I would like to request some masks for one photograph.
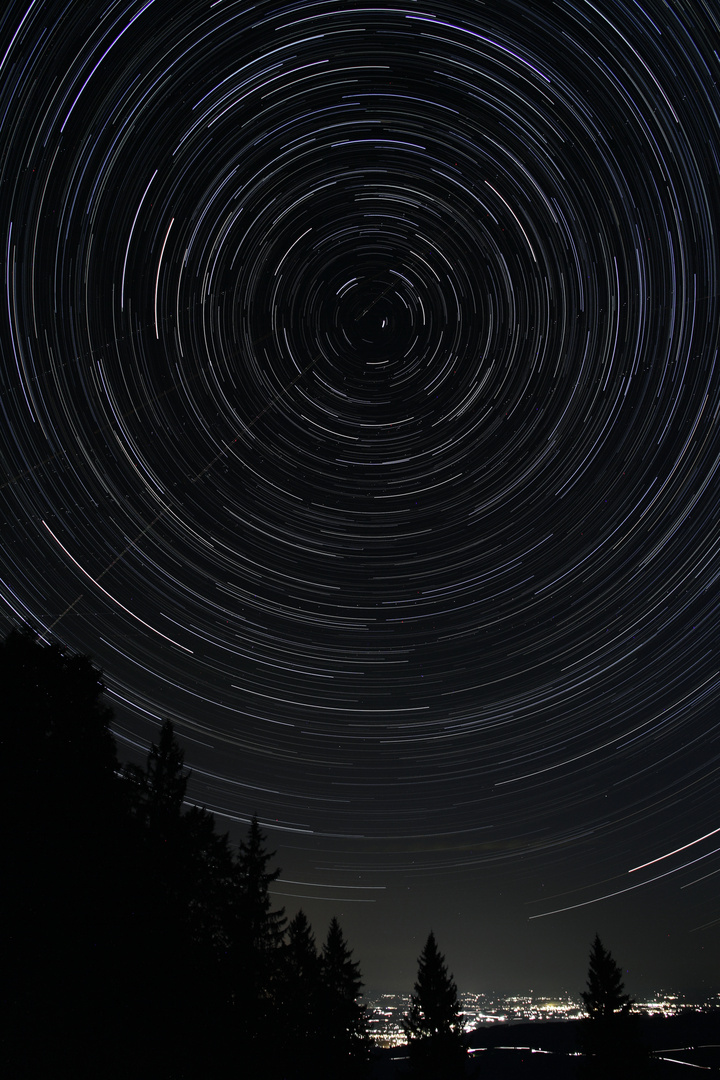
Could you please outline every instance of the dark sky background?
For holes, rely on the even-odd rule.
[[[550,2],[241,3],[230,0],[9,0],[0,24],[1,487],[0,631],[26,621],[70,649],[90,653],[106,674],[121,759],[141,761],[163,718],[173,719],[193,772],[190,792],[238,840],[256,811],[284,870],[275,892],[290,914],[303,905],[320,939],[336,913],[372,990],[409,990],[431,926],[462,990],[582,990],[596,930],[623,966],[630,992],[720,990],[720,732],[719,312],[720,11],[711,0],[582,0]]]

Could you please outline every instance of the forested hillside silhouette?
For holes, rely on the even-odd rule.
[[[0,646],[2,775],[7,835],[2,886],[3,1062],[6,1077],[205,1078],[236,1076],[282,1078],[361,1076],[368,1057],[360,973],[338,922],[334,918],[320,952],[303,912],[288,927],[284,912],[273,907],[269,887],[279,874],[256,818],[236,853],[207,810],[184,805],[188,773],[170,721],[164,723],[143,767],[120,764],[110,726],[112,711],[104,704],[102,675],[87,657],[65,655],[56,645],[42,646],[32,633],[13,631]]]
[[[211,813],[186,801],[188,773],[171,721],[163,723],[142,767],[119,762],[101,674],[88,657],[69,655],[26,631],[13,631],[0,645],[0,787],[5,801],[1,899],[2,1027],[0,1065],[3,1077],[111,1080],[225,1080],[354,1080],[371,1075],[378,1080],[458,1080],[462,1077],[665,1077],[674,1066],[655,1060],[648,1050],[649,1040],[662,1047],[662,1036],[638,1025],[617,964],[598,936],[592,946],[584,1002],[588,1018],[577,1026],[553,1024],[515,1031],[526,1049],[500,1052],[497,1031],[474,1032],[475,1057],[469,1055],[455,983],[432,931],[418,960],[418,975],[405,1024],[407,1051],[371,1057],[359,966],[335,917],[320,947],[302,909],[289,923],[269,891],[280,873],[257,818],[250,819],[244,840],[234,849]]]

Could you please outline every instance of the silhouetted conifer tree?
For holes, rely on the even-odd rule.
[[[273,1056],[278,1048],[273,1032],[281,997],[281,950],[285,926],[284,909],[273,910],[270,887],[280,874],[280,869],[269,870],[269,864],[276,854],[267,850],[265,837],[260,828],[257,817],[253,817],[246,840],[241,843],[236,863],[236,900],[230,930],[232,969],[232,997],[239,1035],[248,1066],[271,1069]]]
[[[456,984],[448,971],[444,956],[439,952],[434,934],[431,931],[418,962],[418,976],[411,999],[411,1008],[402,1025],[408,1038],[411,1065],[414,1075],[431,1080],[452,1080],[465,1074],[466,1052]]]
[[[224,957],[230,944],[228,922],[235,899],[236,881],[236,867],[226,834],[218,834],[215,829],[215,820],[212,814],[199,807],[190,807],[183,817],[185,844],[185,875],[190,885],[187,898],[187,916],[192,940],[205,944],[217,960]]]
[[[282,966],[282,993],[280,1030],[284,1044],[285,1073],[297,1080],[316,1077],[317,1059],[320,1048],[319,1035],[321,1000],[321,961],[317,949],[314,935],[304,912],[300,910],[288,926]]]
[[[632,1002],[630,996],[624,993],[624,984],[621,970],[614,960],[610,952],[604,948],[597,934],[591,947],[587,988],[581,995],[589,1018],[593,1020],[602,1020],[628,1013]]]
[[[226,836],[217,836],[213,815],[198,807],[184,807],[189,773],[184,766],[184,752],[176,738],[172,723],[166,719],[148,753],[146,767],[129,766],[123,771],[131,793],[130,805],[136,840],[135,858],[142,886],[135,898],[135,936],[143,957],[143,984],[136,992],[138,998],[146,998],[148,1015],[154,1015],[166,1033],[167,1043],[158,1062],[155,1027],[147,1034],[144,1054],[149,1067],[179,1076],[192,1067],[209,1075],[209,1032],[217,1039],[217,1018],[224,1012],[227,997],[220,970],[228,946],[227,919],[236,870]]]
[[[184,768],[184,753],[176,739],[172,723],[166,719],[160,730],[157,744],[153,742],[148,753],[146,768],[128,767],[124,771],[132,789],[134,815],[140,828],[140,838],[144,849],[148,875],[148,896],[157,893],[156,901],[163,913],[161,931],[158,927],[155,932],[177,936],[184,930],[194,885],[191,866],[195,852],[191,850],[197,839],[188,827],[190,820],[184,812],[184,802],[189,774]]]
[[[268,865],[277,853],[266,850],[266,838],[259,827],[258,818],[254,816],[249,827],[247,839],[240,844],[237,861],[240,903],[239,909],[242,914],[242,921],[248,932],[248,936],[257,950],[266,953],[273,953],[281,945],[285,924],[284,909],[273,910],[269,887],[281,874],[280,868],[269,870]]]
[[[332,918],[321,957],[321,1011],[320,1034],[324,1075],[350,1077],[362,1075],[366,1069],[369,1052],[365,1010],[360,1001],[362,985],[359,964],[352,959],[352,951],[347,944],[337,918]]]
[[[146,811],[150,827],[161,831],[166,821],[174,824],[182,812],[189,774],[184,768],[184,752],[176,740],[172,723],[166,719],[161,729],[158,744],[152,743],[148,757],[146,791]]]
[[[636,1080],[649,1075],[650,1063],[648,1053],[642,1045],[639,1034],[636,1015],[631,1012],[632,1000],[625,992],[621,969],[596,934],[590,953],[587,989],[582,995],[587,1016],[582,1025],[581,1036],[583,1053],[582,1076],[599,1080],[609,1077],[619,1080]]]
[[[188,774],[184,768],[184,754],[175,737],[172,723],[168,719],[161,727],[157,744],[151,744],[145,769],[127,765],[123,772],[130,791],[132,813],[138,828],[138,854],[144,859],[146,917],[153,922],[152,937],[157,945],[163,937],[175,939],[182,933],[192,882],[188,873],[189,851],[189,838],[183,813]]]

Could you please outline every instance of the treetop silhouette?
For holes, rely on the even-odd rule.
[[[624,984],[621,970],[614,960],[609,950],[605,949],[598,934],[596,934],[590,954],[587,990],[581,994],[589,1019],[604,1019],[628,1012],[632,1004],[630,996],[624,993]]]
[[[444,955],[439,951],[435,937],[431,930],[418,962],[418,975],[412,995],[410,1010],[402,1024],[409,1043],[411,1065],[416,1076],[445,1080],[464,1075],[466,1056],[463,1038],[463,1026],[456,983],[448,970]]]
[[[587,988],[581,995],[587,1014],[581,1025],[581,1047],[584,1055],[579,1074],[588,1080],[606,1080],[609,1076],[615,1080],[639,1080],[647,1075],[650,1064],[648,1052],[642,1044],[638,1027],[638,1017],[631,1012],[632,998],[625,993],[621,969],[596,933],[590,952]]]

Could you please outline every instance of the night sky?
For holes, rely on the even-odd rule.
[[[121,760],[141,761],[165,716],[173,720],[193,773],[189,792],[237,842],[256,811],[284,873],[274,892],[290,915],[303,906],[320,939],[337,914],[370,990],[410,990],[430,927],[462,990],[581,991],[596,930],[625,970],[629,992],[720,990],[720,617],[720,395],[718,261],[720,250],[720,11],[714,0],[585,0],[240,3],[229,0],[10,0],[0,23],[1,362],[0,631],[28,622],[46,639],[92,655],[105,674]]]

